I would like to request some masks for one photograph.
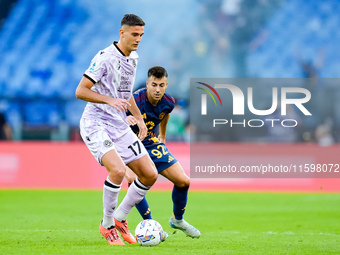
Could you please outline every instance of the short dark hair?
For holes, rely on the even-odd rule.
[[[145,26],[145,22],[138,16],[134,14],[125,14],[122,20],[121,21],[121,26],[125,25],[132,26]]]
[[[159,79],[165,77],[167,78],[168,77],[168,73],[167,73],[166,69],[160,66],[155,66],[151,68],[148,71],[148,78],[152,76],[154,76],[154,77]]]

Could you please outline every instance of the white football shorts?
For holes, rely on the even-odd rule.
[[[115,133],[115,128],[102,122],[89,119],[83,119],[83,117],[80,121],[80,133],[83,140],[91,153],[100,164],[103,165],[101,161],[102,157],[109,151],[115,149],[118,153],[122,159],[125,164],[127,164],[144,156],[148,154],[143,144],[133,132],[130,128],[127,132],[117,139]]]

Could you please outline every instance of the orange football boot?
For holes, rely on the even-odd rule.
[[[127,221],[123,222],[121,222],[115,219],[115,225],[117,229],[121,234],[124,240],[132,244],[136,244],[136,240],[134,236],[131,234],[127,225]]]
[[[105,238],[110,245],[125,245],[121,239],[120,238],[115,227],[113,226],[108,229],[104,228],[101,223],[99,228],[100,232]]]

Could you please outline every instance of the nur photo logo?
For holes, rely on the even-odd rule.
[[[206,94],[202,94],[201,97],[201,103],[202,101],[201,108],[201,113],[202,115],[206,115],[207,113],[207,96]],[[221,105],[222,107],[222,102],[220,97],[216,90],[211,86],[205,83],[199,82],[198,83],[205,86],[211,90],[217,97],[218,98]],[[214,97],[210,91],[204,88],[198,87],[197,88],[202,90],[208,94],[213,100],[215,104],[215,106],[217,105],[216,101]]]
[[[300,87],[268,87],[267,95],[269,91],[271,95],[269,106],[265,109],[259,109],[254,106],[254,101],[258,102],[262,99],[256,98],[255,99],[254,92],[257,88],[261,94],[260,88],[249,87],[243,88],[247,91],[244,93],[238,85],[217,83],[211,85],[201,82],[195,82],[204,86],[206,88],[196,87],[196,88],[206,92],[201,94],[201,116],[209,115],[209,113],[214,113],[215,117],[217,113],[222,118],[214,118],[212,121],[212,126],[230,124],[230,127],[237,125],[253,127],[263,127],[267,121],[272,128],[278,121],[284,127],[294,127],[298,125],[298,120],[290,118],[287,115],[287,109],[294,106],[305,116],[310,116],[312,115],[305,105],[307,103],[311,100],[311,93],[308,89]],[[244,119],[236,122],[234,119],[226,119],[226,113],[231,104],[222,104],[221,96],[232,96],[232,116],[246,116],[246,106],[249,113],[261,117],[254,119]],[[221,107],[208,109],[207,96],[208,94],[217,107],[217,103],[215,97],[219,100]],[[288,117],[287,119],[269,118],[263,118],[263,116],[270,116],[278,111],[281,118],[284,118]]]

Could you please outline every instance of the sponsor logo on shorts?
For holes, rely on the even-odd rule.
[[[104,146],[107,147],[111,147],[113,145],[112,141],[108,140],[105,140],[104,142]]]
[[[168,159],[168,163],[169,163],[175,159],[169,155]]]

